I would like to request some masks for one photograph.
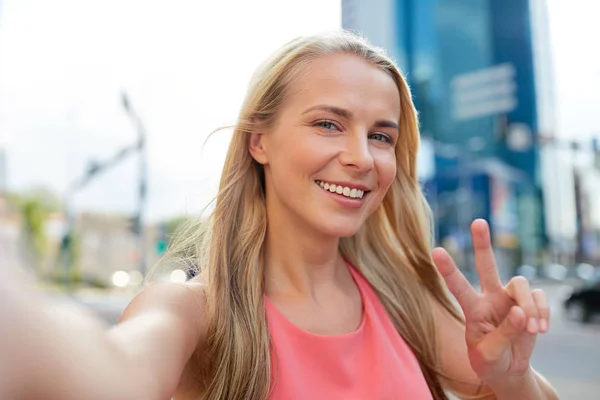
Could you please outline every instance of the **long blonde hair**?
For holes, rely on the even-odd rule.
[[[447,295],[442,282],[430,256],[431,245],[429,208],[422,194],[417,176],[417,152],[419,145],[418,121],[408,85],[395,65],[381,50],[373,47],[363,39],[347,32],[337,32],[299,38],[287,44],[261,65],[251,80],[227,154],[214,210],[209,219],[199,227],[188,229],[170,249],[170,255],[185,258],[197,268],[206,283],[206,337],[195,356],[198,388],[202,392],[201,399],[262,400],[267,398],[271,387],[270,342],[265,318],[263,266],[262,254],[267,228],[263,169],[251,156],[248,147],[250,134],[258,129],[267,131],[279,114],[287,92],[302,71],[303,66],[318,58],[335,53],[349,53],[362,58],[388,73],[397,85],[401,100],[400,135],[396,148],[397,176],[381,205],[354,237],[341,239],[340,253],[361,271],[374,289],[396,328],[416,355],[435,400],[447,399],[443,389],[437,351],[431,299],[437,301],[455,317],[460,318]]]

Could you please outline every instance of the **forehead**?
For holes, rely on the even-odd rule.
[[[329,104],[349,109],[354,112],[375,112],[382,115],[377,116],[397,120],[400,114],[400,98],[396,84],[390,75],[379,67],[357,56],[349,54],[334,54],[315,59],[301,69],[296,79],[292,82],[287,103],[291,107],[309,107],[315,104]]]

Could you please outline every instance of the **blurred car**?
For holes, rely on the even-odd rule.
[[[564,307],[568,318],[574,320],[586,323],[591,321],[593,316],[600,314],[600,279],[594,279],[587,282],[578,287],[573,289],[564,302]]]

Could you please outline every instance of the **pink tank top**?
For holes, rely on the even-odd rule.
[[[348,266],[361,294],[363,305],[363,314],[361,324],[356,331],[341,335],[318,335],[303,330],[294,325],[265,297],[267,321],[272,341],[271,359],[272,367],[272,391],[269,400],[331,400],[335,399],[354,400],[396,400],[400,399],[415,400],[432,400],[432,396],[416,358],[411,350],[395,329],[385,310],[367,281],[354,267]]]

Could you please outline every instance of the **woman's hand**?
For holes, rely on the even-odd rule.
[[[530,373],[530,360],[537,334],[547,332],[549,328],[550,311],[545,293],[540,290],[531,290],[529,283],[524,277],[514,277],[505,287],[501,284],[491,244],[488,224],[483,220],[475,220],[471,226],[476,268],[480,280],[482,293],[478,293],[470,284],[454,263],[448,253],[442,249],[435,249],[432,254],[435,263],[451,292],[456,298],[466,317],[466,342],[470,364],[474,372],[485,382],[494,386],[503,384],[507,379],[514,378],[520,379]]]

